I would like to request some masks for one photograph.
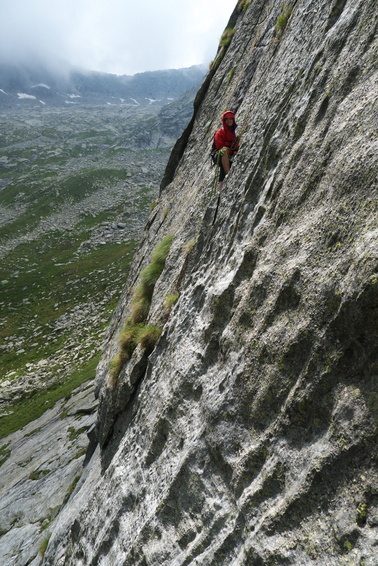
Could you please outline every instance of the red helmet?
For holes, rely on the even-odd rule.
[[[223,113],[222,118],[223,123],[225,119],[228,118],[233,118],[235,121],[235,116],[234,112],[230,111],[227,111]]]

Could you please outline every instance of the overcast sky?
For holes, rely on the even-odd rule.
[[[144,71],[186,67],[196,64],[209,63],[215,56],[220,37],[238,0],[0,0],[0,62],[28,62],[34,59],[51,65],[67,63],[86,69],[129,75]]]

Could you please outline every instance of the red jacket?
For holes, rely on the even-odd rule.
[[[231,155],[239,149],[239,146],[235,132],[236,125],[232,128],[228,127],[225,122],[225,118],[232,117],[235,125],[235,116],[233,112],[227,110],[222,116],[223,127],[218,130],[214,136],[215,149],[218,150],[225,147],[233,148],[228,151]]]

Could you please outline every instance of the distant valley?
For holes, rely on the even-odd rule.
[[[59,92],[42,85],[37,98],[18,98],[15,94],[18,88],[31,93],[23,74],[13,81],[14,89],[10,90],[11,78],[9,74],[5,85],[0,80],[0,101],[11,100],[11,104],[0,106],[0,287],[1,291],[0,340],[1,369],[0,410],[3,416],[1,436],[17,429],[40,411],[39,392],[43,386],[44,403],[59,396],[59,388],[72,378],[73,387],[93,374],[107,325],[126,279],[127,271],[150,208],[157,197],[159,184],[172,147],[191,118],[193,98],[202,77],[196,70],[196,82],[191,72],[168,72],[177,87],[157,81],[154,92],[150,73],[141,74],[134,82],[135,101],[108,103],[111,86],[120,83],[111,74],[105,95],[105,77],[98,77],[98,88],[81,85],[76,104],[58,104]],[[52,98],[53,104],[38,102],[46,91]],[[29,408],[23,417],[22,404],[27,397]],[[178,98],[168,104],[168,90]],[[145,92],[139,91],[145,78]]]

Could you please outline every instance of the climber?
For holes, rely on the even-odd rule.
[[[233,157],[237,152],[239,148],[239,140],[235,133],[237,125],[235,122],[235,114],[231,111],[226,111],[222,116],[223,127],[216,132],[214,136],[214,145],[215,149],[218,153],[219,157],[218,161],[220,166],[219,180],[218,185],[218,192],[220,192],[222,188],[225,176],[229,173],[231,166]]]

